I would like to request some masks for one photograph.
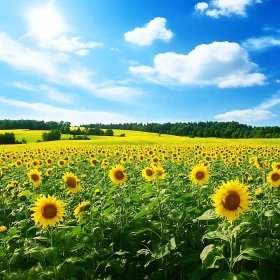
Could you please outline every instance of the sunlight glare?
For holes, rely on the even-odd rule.
[[[28,17],[29,24],[30,30],[31,28],[31,33],[37,36],[41,39],[48,39],[54,37],[59,34],[66,30],[66,27],[60,15],[54,10],[52,5],[51,5],[47,7],[45,7],[35,8],[31,10]]]

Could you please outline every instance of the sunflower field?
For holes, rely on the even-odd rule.
[[[200,144],[186,145],[125,145],[49,146],[45,145],[17,146],[13,149],[3,148],[0,152],[0,279],[63,279],[67,280],[84,279],[172,279],[176,280],[223,279],[280,279],[280,147],[275,145],[204,145]]]

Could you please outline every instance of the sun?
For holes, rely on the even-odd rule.
[[[58,12],[54,9],[54,1],[51,1],[49,5],[44,7],[35,7],[31,9],[27,15],[28,24],[30,29],[29,35],[30,34],[34,35],[44,40],[49,39],[58,35],[66,30],[66,26],[62,18]]]

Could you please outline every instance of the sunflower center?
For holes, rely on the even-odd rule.
[[[272,181],[274,181],[275,182],[279,180],[280,179],[280,175],[278,173],[274,173],[274,175],[273,173],[271,177]]]
[[[153,171],[151,169],[147,169],[146,172],[147,177],[148,176],[152,176],[153,175]]]
[[[92,160],[92,164],[95,165],[97,164],[97,161],[96,160]]]
[[[124,177],[124,173],[120,170],[119,170],[115,172],[115,178],[119,180],[122,180]]]
[[[66,185],[67,183],[68,187],[73,188],[75,188],[77,183],[75,178],[71,177],[68,177],[66,181]]]
[[[37,174],[32,174],[31,177],[31,179],[35,182],[39,181],[40,178],[39,177]]]
[[[50,164],[52,162],[49,158],[48,163]]]
[[[230,210],[235,210],[239,207],[240,203],[240,197],[238,193],[234,191],[231,191],[224,197],[222,202],[225,209]]]
[[[200,171],[199,170],[196,174],[196,179],[198,180],[202,180],[205,176],[204,172]]]
[[[275,168],[280,169],[280,164],[279,164],[275,166],[277,167]]]
[[[51,219],[55,217],[57,213],[57,208],[55,204],[49,203],[42,207],[41,212],[42,216],[47,219]]]
[[[17,162],[17,165],[21,165],[21,162]]]

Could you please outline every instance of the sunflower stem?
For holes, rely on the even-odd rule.
[[[230,248],[230,264],[229,268],[230,272],[233,272],[233,268],[234,264],[233,260],[234,256],[234,237],[235,236],[231,235]]]

